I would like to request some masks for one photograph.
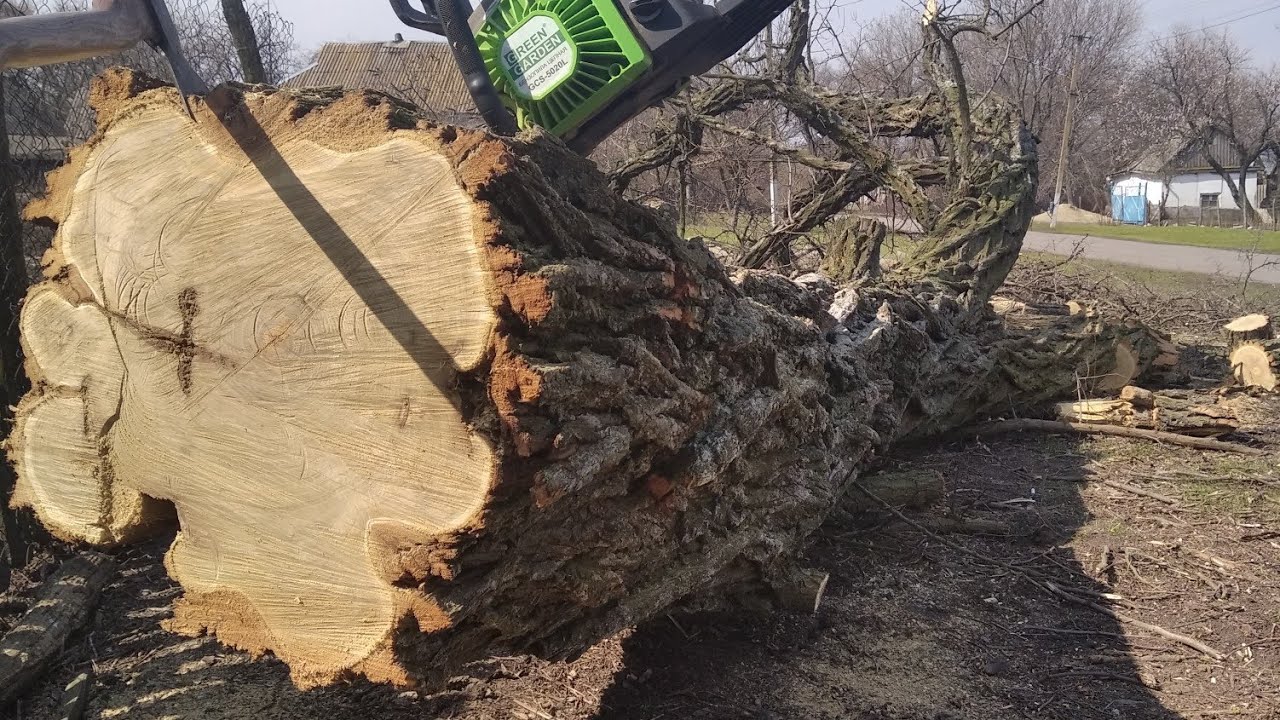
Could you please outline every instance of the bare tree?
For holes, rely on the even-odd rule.
[[[1280,68],[1260,69],[1251,63],[1248,53],[1225,31],[1197,33],[1180,32],[1156,46],[1157,85],[1177,113],[1188,137],[1199,144],[1200,155],[1223,181],[1243,215],[1244,224],[1255,226],[1260,218],[1247,190],[1247,177],[1264,153],[1274,148],[1280,140]],[[1215,138],[1224,138],[1234,157],[1221,157],[1210,148]]]
[[[751,141],[810,169],[812,182],[793,193],[787,218],[750,242],[741,263],[753,269],[784,260],[793,242],[833,220],[853,203],[876,196],[891,196],[921,231],[921,242],[896,270],[903,277],[924,277],[945,268],[953,288],[970,300],[990,292],[1016,260],[1036,186],[1034,141],[1008,105],[994,96],[975,103],[965,74],[959,37],[971,34],[998,39],[1040,5],[1032,0],[1007,17],[986,3],[942,11],[933,5],[921,20],[922,93],[900,98],[856,90],[837,92],[817,84],[802,63],[812,28],[806,2],[794,6],[779,62],[756,74],[733,72],[716,75],[708,86],[678,104],[679,114],[654,128],[650,143],[616,168],[612,177],[615,188],[625,188],[642,175],[699,156],[708,133],[727,133]],[[771,141],[733,121],[756,104],[781,106],[796,123],[796,130],[784,141]],[[840,243],[861,253],[875,253],[886,235],[868,223],[855,223],[848,231],[870,230],[870,236]]]
[[[957,49],[963,54],[966,83],[977,105],[989,96],[1001,97],[1013,105],[1045,148],[1060,146],[1066,111],[1067,84],[1076,35],[1084,38],[1079,47],[1079,85],[1067,180],[1068,196],[1087,205],[1106,204],[1106,177],[1142,155],[1159,136],[1160,124],[1145,121],[1150,109],[1148,81],[1140,67],[1134,67],[1129,50],[1142,28],[1142,8],[1136,0],[1031,3],[1026,0],[994,0],[972,6],[971,19],[986,19],[992,29],[987,32],[962,32],[956,39]],[[918,17],[906,11],[869,24],[853,51],[857,57],[849,64],[850,79],[869,90],[896,96],[913,95],[923,87]],[[1039,168],[1050,179],[1057,171],[1057,154],[1046,154]],[[1052,189],[1051,183],[1040,183],[1039,202],[1044,206]],[[1000,29],[1013,18],[1019,19],[1001,33]]]
[[[248,82],[278,83],[295,70],[299,63],[298,53],[293,38],[293,25],[265,2],[252,2],[246,5],[240,0],[224,0],[217,6],[209,0],[180,0],[170,7],[185,51],[199,75],[212,84],[233,80]],[[228,4],[240,7],[231,11],[227,12]]]
[[[267,79],[253,22],[242,0],[221,0],[222,11],[238,57],[245,82],[252,83],[266,83]]]

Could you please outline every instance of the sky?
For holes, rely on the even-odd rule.
[[[1152,37],[1169,34],[1174,26],[1183,25],[1198,28],[1225,22],[1241,43],[1252,50],[1255,60],[1267,64],[1280,61],[1280,0],[1145,0],[1146,8],[1145,17]],[[435,36],[402,25],[384,0],[267,0],[287,19],[295,24],[295,38],[300,48],[308,52],[327,41],[365,41],[390,40],[398,31],[408,39],[439,39]],[[918,0],[839,0],[843,22],[854,24],[919,4]],[[1046,0],[1050,2],[1069,2],[1073,0]]]

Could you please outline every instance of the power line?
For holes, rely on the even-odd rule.
[[[1201,32],[1228,25],[1266,13],[1280,9],[1280,2],[1267,7],[1208,25],[1154,38],[1146,43],[1136,47],[1143,47]]]

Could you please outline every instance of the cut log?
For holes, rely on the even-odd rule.
[[[1269,391],[1274,391],[1280,383],[1280,341],[1271,340],[1263,342],[1250,341],[1239,344],[1229,352],[1229,361],[1231,365],[1233,376],[1238,384],[1248,387],[1257,387]]]
[[[1139,376],[1159,354],[1160,336],[1137,323],[1089,315],[1024,316],[1008,327],[971,293],[960,303],[951,287],[884,285],[841,291],[829,308],[787,277],[751,273],[736,284],[703,245],[677,238],[664,219],[613,194],[594,167],[546,137],[511,140],[430,124],[405,105],[368,93],[217,90],[186,116],[174,91],[117,70],[93,87],[100,132],[50,179],[50,195],[27,210],[59,226],[43,282],[30,292],[21,321],[34,390],[21,402],[10,450],[19,474],[18,496],[59,536],[102,544],[127,542],[164,524],[172,503],[181,526],[165,566],[186,591],[168,627],[181,632],[212,632],[229,645],[279,655],[304,687],[359,675],[399,683],[440,680],[485,653],[528,652],[564,658],[691,595],[714,595],[720,581],[778,598],[767,576],[819,525],[863,464],[903,438],[922,438],[994,414],[1044,405],[1115,369],[1122,342]],[[1002,276],[981,276],[974,286],[996,287]]]
[[[887,226],[875,218],[860,218],[853,223],[845,227],[829,245],[822,266],[823,271],[835,281],[844,282],[875,278],[881,275],[881,248],[887,236]]]
[[[1120,399],[1097,399],[1058,403],[1055,414],[1058,420],[1075,423],[1141,428],[1201,437],[1215,437],[1236,431],[1241,427],[1234,411],[1219,402],[1215,395],[1185,391],[1165,391],[1157,393],[1133,386],[1127,386],[1121,390]]]
[[[1229,351],[1228,358],[1234,380],[1237,384],[1247,387],[1257,387],[1269,391],[1275,390],[1280,381],[1280,340],[1275,339],[1274,330],[1270,317],[1262,314],[1251,314],[1236,319],[1224,326]]]
[[[812,614],[818,611],[825,593],[830,576],[827,572],[815,569],[795,567],[787,564],[784,569],[770,573],[767,577],[767,581],[774,592],[781,607],[794,612]]]
[[[1270,317],[1264,314],[1250,314],[1238,318],[1227,324],[1223,328],[1227,336],[1229,347],[1233,348],[1245,342],[1252,341],[1270,340],[1274,338],[1274,331]]]

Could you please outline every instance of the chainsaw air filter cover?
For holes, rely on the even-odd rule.
[[[485,3],[471,23],[484,63],[498,93],[515,114],[521,127],[540,126],[561,137],[599,110],[650,68],[650,56],[628,25],[613,0],[500,0]]]

